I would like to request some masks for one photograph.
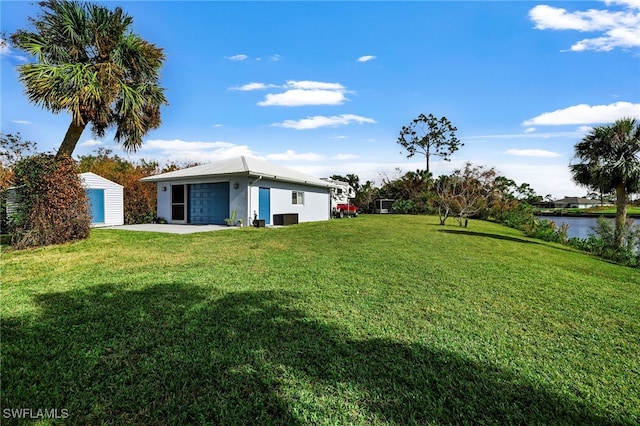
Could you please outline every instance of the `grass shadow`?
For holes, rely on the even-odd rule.
[[[295,293],[256,291],[230,293],[173,283],[132,291],[108,284],[79,291],[44,294],[34,298],[40,312],[33,317],[8,318],[3,321],[2,408],[65,408],[70,417],[59,423],[72,424],[332,424],[429,424],[616,424],[574,398],[557,393],[489,363],[473,361],[458,354],[417,343],[405,343],[379,338],[361,340],[352,338],[346,331],[309,316]],[[12,419],[3,418],[3,424],[11,424]]]
[[[442,229],[437,232],[453,234],[459,234],[472,236],[476,236],[495,239],[510,241],[528,244],[542,244],[539,242],[527,240],[521,238],[508,236],[504,235],[494,234],[485,233],[466,230],[461,229],[461,230]]]

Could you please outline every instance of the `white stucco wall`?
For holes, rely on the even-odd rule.
[[[273,215],[278,214],[298,213],[298,222],[308,222],[326,220],[330,219],[330,202],[329,189],[292,183],[275,181],[263,179],[254,183],[251,188],[250,205],[250,218],[253,219],[253,212],[259,212],[259,187],[270,188],[270,223],[273,224]],[[292,204],[292,191],[300,191],[304,193],[304,205],[296,205]]]

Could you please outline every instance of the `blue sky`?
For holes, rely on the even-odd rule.
[[[162,109],[162,127],[147,134],[143,148],[135,153],[123,153],[113,140],[113,132],[98,140],[86,129],[74,155],[86,155],[102,146],[130,159],[210,162],[240,155],[252,155],[321,177],[351,173],[380,184],[384,175],[391,179],[408,171],[425,168],[424,156],[408,158],[396,142],[400,129],[421,113],[447,117],[458,129],[457,135],[465,145],[447,162],[432,157],[431,169],[436,176],[464,166],[465,162],[492,167],[518,183],[530,183],[539,195],[585,195],[587,191],[572,184],[568,170],[575,144],[592,127],[625,116],[640,118],[640,0],[581,1],[506,1],[388,2],[366,1],[326,2],[110,1],[102,3],[121,7],[134,18],[133,32],[164,49],[167,58],[161,80],[170,105]],[[56,150],[71,120],[68,114],[53,115],[26,102],[15,68],[31,59],[9,46],[1,50],[1,130],[37,142],[40,150]],[[37,15],[39,7],[29,2],[0,1],[1,29],[8,33],[28,26],[27,17]]]

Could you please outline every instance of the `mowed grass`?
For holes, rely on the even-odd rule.
[[[89,240],[69,245],[1,254],[2,408],[67,409],[69,418],[39,423],[90,424],[631,424],[640,424],[640,273],[560,246],[522,237],[520,232],[482,221],[470,221],[469,228],[437,226],[437,218],[417,216],[362,216],[358,218],[303,224],[277,229],[243,229],[187,235],[175,235],[95,229]],[[2,417],[2,425],[19,421]]]

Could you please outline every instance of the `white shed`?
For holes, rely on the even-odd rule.
[[[96,227],[124,225],[124,207],[123,186],[91,172],[87,172],[79,174],[81,179],[89,200],[91,211],[91,226]]]

